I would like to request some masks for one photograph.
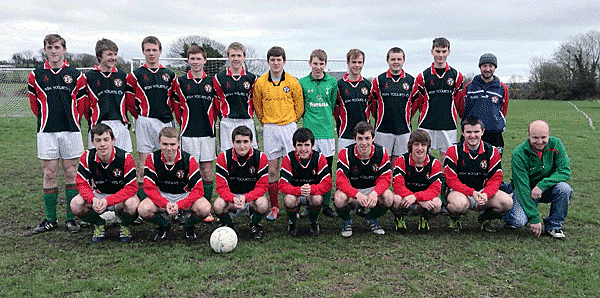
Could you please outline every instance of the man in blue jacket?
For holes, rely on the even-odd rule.
[[[479,119],[483,122],[485,129],[482,140],[496,147],[501,155],[503,151],[504,143],[502,134],[506,125],[505,117],[507,112],[509,97],[509,92],[507,86],[498,79],[494,74],[497,67],[497,60],[496,56],[490,53],[484,53],[479,60],[479,66],[481,74],[474,77],[472,81],[465,86],[465,91],[464,102],[460,103],[458,108],[461,119],[465,119],[469,117],[474,117]]]

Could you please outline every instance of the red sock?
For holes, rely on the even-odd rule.
[[[278,193],[278,182],[273,182],[275,183],[269,183],[268,189],[268,193],[269,193],[271,207],[275,207],[279,208]]]

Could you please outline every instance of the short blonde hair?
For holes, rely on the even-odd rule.
[[[164,127],[159,133],[159,141],[162,137],[173,138],[177,138],[178,142],[180,139],[180,135],[178,129],[174,127]]]
[[[327,55],[325,51],[321,49],[316,49],[312,51],[309,60],[310,63],[315,57],[322,61],[327,62]]]
[[[242,52],[245,58],[246,55],[245,48],[241,43],[237,42],[234,42],[230,44],[227,49],[227,56],[229,56],[229,51],[232,50],[242,51]]]
[[[349,63],[351,59],[356,59],[360,56],[362,55],[363,59],[363,63],[364,61],[365,56],[364,52],[358,49],[350,49],[346,56],[347,58],[347,62]]]
[[[66,42],[64,38],[57,34],[49,34],[45,36],[44,41],[44,49],[46,45],[50,45],[60,41],[63,48],[66,48]]]

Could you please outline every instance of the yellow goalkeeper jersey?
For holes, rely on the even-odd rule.
[[[271,78],[269,71],[256,80],[253,91],[253,102],[258,119],[263,124],[271,124],[284,125],[298,121],[303,114],[304,110],[303,93],[301,85],[296,78],[284,72],[282,74],[281,81],[275,83]]]

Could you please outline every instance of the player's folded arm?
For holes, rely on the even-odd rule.
[[[358,193],[358,190],[351,185],[349,180],[343,171],[338,167],[336,178],[336,185],[337,189],[341,191],[348,196],[352,198],[355,198]]]
[[[327,173],[327,176],[323,177],[318,184],[312,185],[311,188],[311,195],[323,195],[330,191],[332,187],[331,175]]]
[[[456,150],[456,146],[451,146],[446,153],[445,162],[444,175],[445,173],[446,180],[448,187],[452,189],[453,191],[457,191],[467,196],[472,196],[475,190],[469,187],[465,184],[460,181],[456,173],[457,169],[456,161],[457,162]]]
[[[144,176],[143,187],[144,191],[149,199],[157,206],[161,208],[165,208],[168,200],[162,196],[155,181],[158,181],[158,177],[154,169],[155,169],[153,160],[154,154],[150,154],[146,160],[144,171]]]

